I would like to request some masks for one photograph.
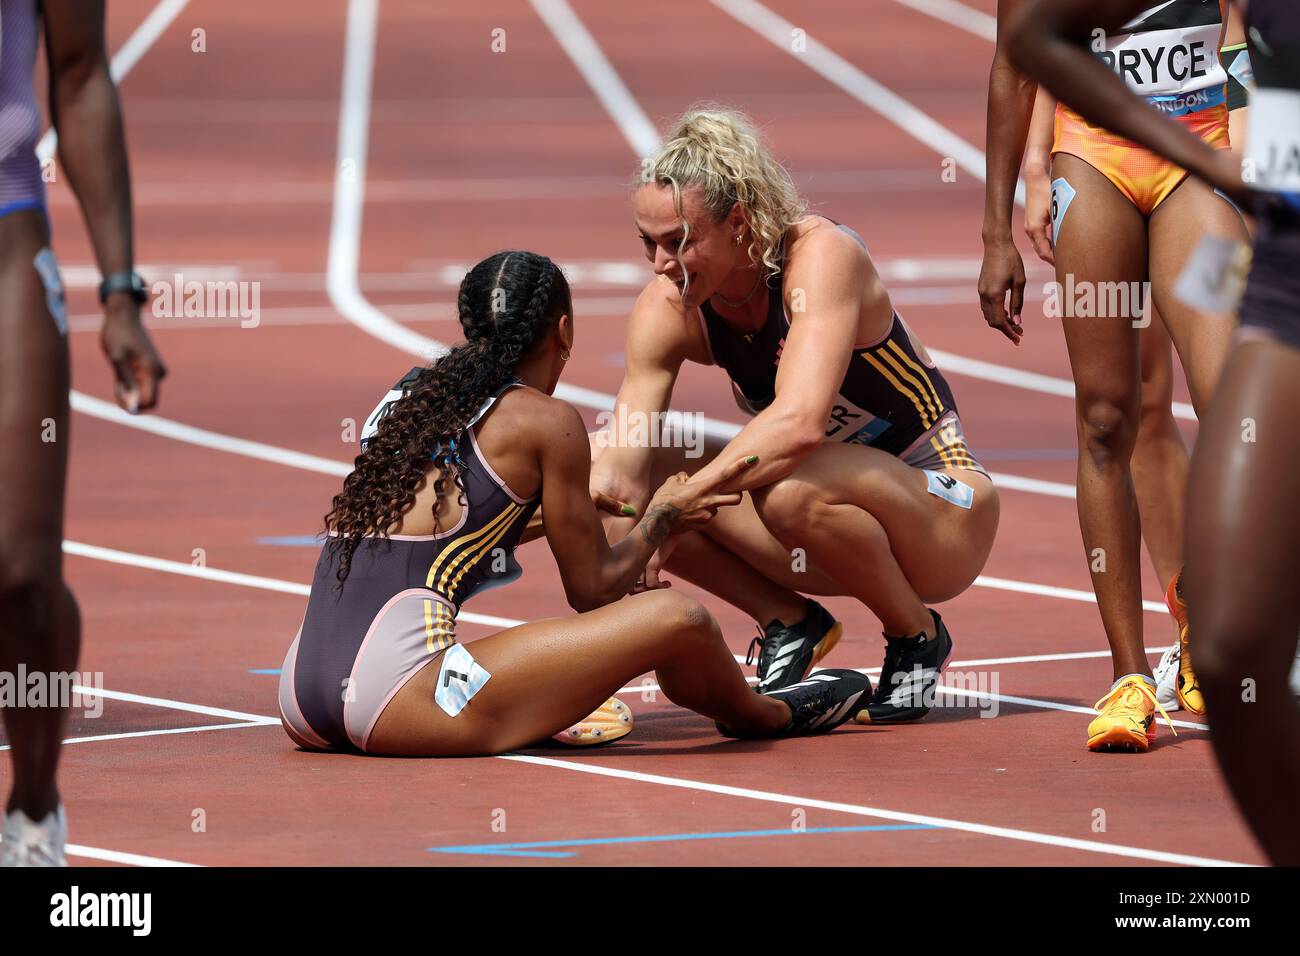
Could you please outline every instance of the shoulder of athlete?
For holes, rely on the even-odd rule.
[[[577,450],[590,454],[586,425],[581,415],[573,405],[535,388],[525,386],[510,389],[500,399],[490,414],[493,421],[485,422],[485,427],[490,424],[515,447],[526,450],[535,456],[540,463],[544,453],[556,451],[565,454]]]
[[[628,320],[626,342],[628,364],[678,365],[687,360],[701,364],[709,364],[708,352],[696,309],[686,310],[676,284],[664,277],[656,275],[647,284],[638,296]]]
[[[802,311],[813,311],[818,298],[851,299],[856,295],[861,310],[867,317],[889,316],[893,312],[888,295],[867,250],[849,233],[824,217],[810,215],[792,226],[787,236],[785,295],[787,308],[793,316]],[[804,302],[795,301],[795,296],[803,296]]]

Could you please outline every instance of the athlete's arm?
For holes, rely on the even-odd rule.
[[[1245,195],[1238,164],[1229,151],[1213,149],[1182,125],[1160,114],[1130,90],[1118,76],[1088,52],[1086,46],[1097,29],[1111,33],[1152,5],[1146,0],[1027,0],[1009,24],[1009,48],[1013,61],[1087,119],[1156,152],[1237,198]]]
[[[1018,345],[1023,332],[1020,317],[1023,306],[1025,278],[1023,262],[1012,237],[1012,217],[1017,179],[1034,104],[1035,84],[1011,65],[1006,47],[1007,21],[1021,0],[997,0],[997,41],[989,76],[986,128],[986,170],[985,209],[982,233],[984,252],[978,288],[982,312],[987,323]]]
[[[748,454],[757,454],[760,462],[721,487],[728,492],[763,487],[785,478],[822,443],[833,401],[854,351],[864,287],[873,289],[872,298],[886,311],[891,309],[869,258],[857,241],[836,227],[811,230],[790,249],[783,290],[789,299],[791,324],[781,352],[772,403],[746,424],[715,459],[696,474],[699,480],[713,479],[729,462]]]
[[[105,44],[103,0],[41,0],[49,68],[49,110],[59,138],[59,156],[70,185],[80,204],[102,276],[133,271],[132,214],[128,166],[120,105],[110,73]],[[133,412],[155,406],[159,381],[166,372],[140,320],[138,304],[125,292],[116,292],[107,298],[101,344],[117,378],[119,404]]]
[[[1056,102],[1047,90],[1038,88],[1025,151],[1023,171],[1026,187],[1025,231],[1038,257],[1049,264],[1054,264],[1051,206],[1051,185],[1050,181],[1051,155],[1054,138],[1054,117]]]
[[[656,276],[639,295],[628,320],[625,351],[626,372],[615,401],[614,416],[605,443],[592,469],[590,490],[593,499],[598,495],[631,505],[639,516],[654,489],[648,486],[655,449],[646,445],[626,445],[619,442],[619,435],[635,434],[640,422],[648,422],[668,409],[677,376],[690,348],[684,330],[687,319],[665,289],[666,281]]]
[[[626,537],[610,547],[588,493],[591,467],[590,449],[582,417],[567,403],[548,398],[531,414],[529,434],[537,454],[542,477],[542,508],[547,516],[545,527],[547,540],[558,566],[569,605],[581,613],[618,600],[632,589],[653,552],[671,535],[702,525],[722,506],[739,503],[740,495],[718,493],[718,480],[728,479],[750,464],[734,461],[711,482],[674,475],[651,498],[640,521]]]

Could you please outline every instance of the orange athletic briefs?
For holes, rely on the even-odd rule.
[[[1055,117],[1055,136],[1052,152],[1073,155],[1088,163],[1108,178],[1134,205],[1144,216],[1149,216],[1188,174],[1185,170],[1131,141],[1092,124],[1064,104],[1058,102]],[[1230,148],[1227,104],[1220,102],[1185,114],[1171,116],[1214,148],[1223,149]]]

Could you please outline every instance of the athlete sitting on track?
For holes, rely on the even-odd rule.
[[[841,626],[807,594],[855,596],[883,623],[887,646],[880,684],[859,721],[902,722],[925,716],[952,643],[941,617],[925,605],[951,599],[971,585],[990,553],[999,514],[998,492],[965,443],[952,392],[920,342],[893,308],[861,238],[849,228],[807,212],[787,172],[772,158],[747,117],[723,109],[699,109],[685,113],[646,170],[634,196],[634,221],[656,276],[642,291],[627,323],[626,374],[615,413],[634,426],[592,439],[599,452],[592,470],[592,490],[641,507],[664,474],[699,469],[697,479],[713,485],[742,449],[753,449],[760,462],[718,488],[746,494],[707,525],[672,538],[651,565],[647,586],[655,588],[661,565],[752,615],[763,627],[758,672],[762,689],[801,681],[839,638]],[[620,445],[618,437],[668,409],[678,372],[685,361],[723,367],[740,407],[753,418],[722,451],[691,460],[681,448]],[[625,534],[632,521],[610,516],[611,535]]]
[[[284,663],[278,696],[285,730],[304,749],[352,749],[372,754],[454,756],[500,753],[538,742],[573,724],[634,677],[654,669],[668,698],[718,721],[722,733],[750,737],[824,732],[855,716],[872,688],[865,676],[844,670],[765,696],[747,685],[711,614],[695,601],[666,591],[628,595],[651,556],[669,535],[704,525],[719,508],[739,501],[739,495],[716,490],[757,463],[739,454],[706,477],[670,476],[656,492],[631,536],[610,548],[589,497],[590,450],[582,419],[570,405],[551,397],[574,343],[568,283],[550,259],[528,252],[496,253],[474,267],[460,284],[459,316],[467,341],[401,383],[402,396],[389,404],[325,521],[330,534],[317,565],[304,621]],[[546,506],[545,532],[576,616],[535,621],[474,641],[471,649],[457,643],[454,628],[458,608],[476,591],[508,582],[521,573],[512,553],[540,503]]]

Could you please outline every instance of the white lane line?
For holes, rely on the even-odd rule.
[[[221,717],[241,721],[249,721],[257,723],[279,723],[279,719],[263,717],[259,715],[238,711],[120,691],[90,687],[74,684],[73,691],[85,697],[98,697],[125,702],[142,704],[214,717]]]
[[[207,725],[157,729],[68,738],[61,742],[65,745],[105,741],[182,734],[231,729],[243,729],[255,727],[279,726],[279,719],[258,717],[256,721],[247,721]],[[1,745],[0,751],[11,749],[10,745]]]
[[[791,44],[792,31],[797,27],[755,0],[709,0],[714,4],[881,116],[944,157],[951,157],[969,173],[984,182],[986,169],[985,154],[810,36],[806,36],[806,52],[795,53]],[[956,373],[1054,395],[1074,397],[1073,382],[931,350],[931,354],[942,367]],[[1196,420],[1188,403],[1174,403],[1174,414],[1181,419]],[[1019,181],[1016,190],[1016,203],[1024,206],[1024,183]]]
[[[996,826],[946,818],[725,785],[606,767],[587,762],[578,763],[559,759],[512,753],[498,758],[507,760],[595,775],[803,808],[814,808],[828,811],[939,827],[997,838],[1087,852],[1187,866],[1249,866],[1240,862],[1188,855],[1106,842],[1084,840],[1016,828]]]
[[[67,856],[99,860],[126,865],[145,867],[190,868],[202,865],[162,858],[92,847],[76,844],[66,844],[65,851]]]
[[[65,848],[66,855],[134,866],[176,868],[196,868],[203,865],[155,857],[92,847],[76,844],[68,844]]]
[[[532,6],[570,58],[610,115],[625,118],[617,124],[635,155],[648,158],[658,150],[660,143],[658,131],[641,108],[584,25],[565,0],[531,0]]]
[[[92,545],[64,539],[63,553],[89,559],[228,584],[306,597],[310,594],[310,585],[273,578],[219,569]],[[496,627],[512,627],[526,622],[507,618],[462,611],[457,616],[458,621]]]
[[[345,476],[351,472],[352,466],[346,463],[206,430],[154,415],[131,416],[114,404],[73,390],[70,397],[72,409],[79,413],[186,443],[308,471],[337,476]]]
[[[998,590],[1003,590],[1095,604],[1098,602],[1094,592],[980,575],[975,581],[973,585]],[[1162,601],[1142,600],[1143,610],[1159,613],[1168,613],[1167,607]]]
[[[897,3],[964,30],[991,42],[996,42],[996,17],[974,9],[954,0],[896,0]]]
[[[980,150],[952,132],[915,106],[803,31],[804,48],[797,52],[792,41],[799,27],[754,0],[709,0],[716,6],[851,96],[905,133],[944,157],[952,158],[962,169],[982,182],[985,178],[985,156]],[[1017,197],[1023,197],[1024,188],[1021,182],[1017,187]]]

